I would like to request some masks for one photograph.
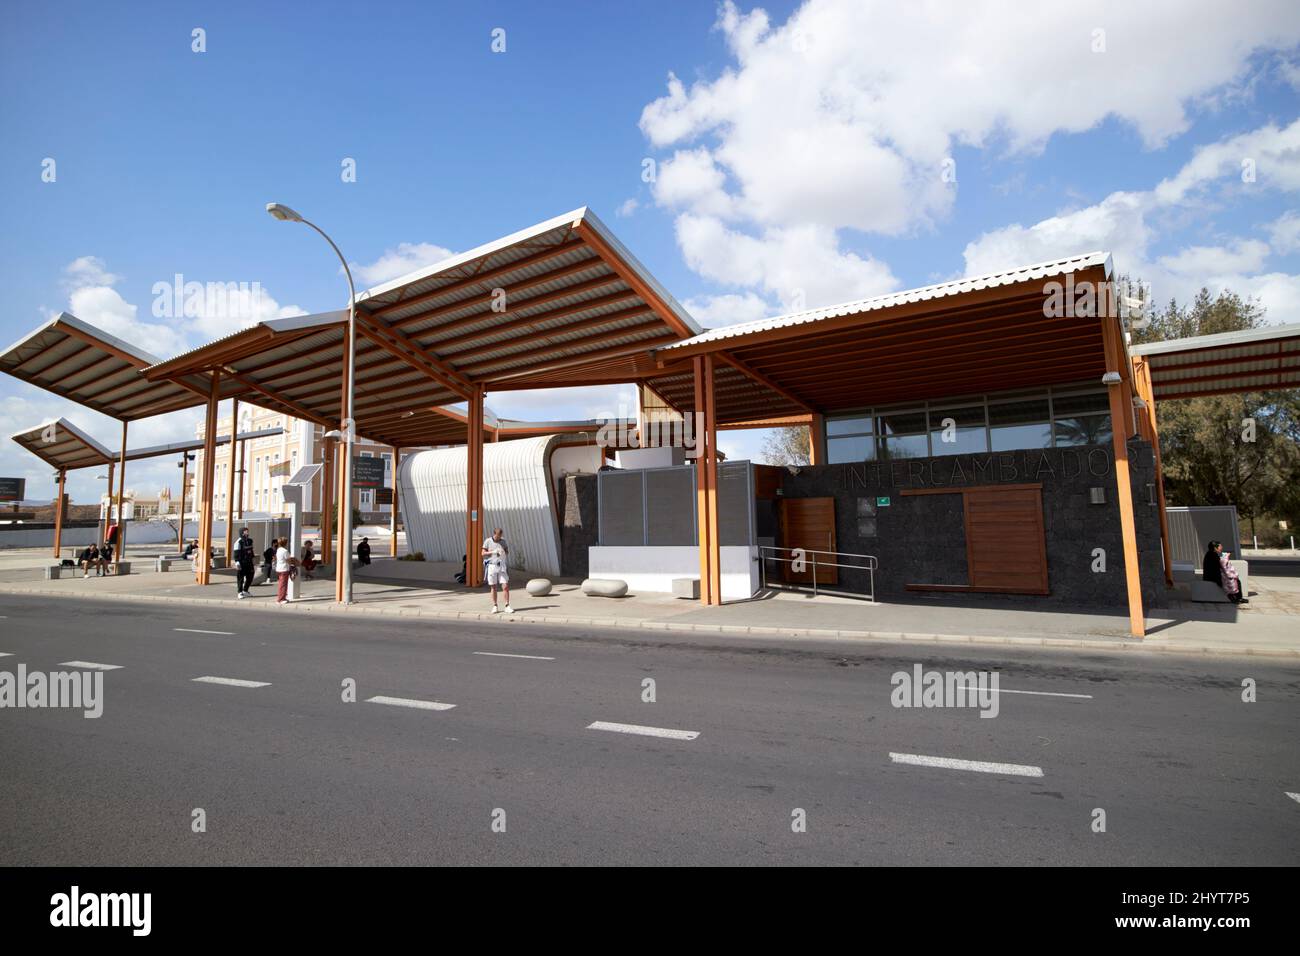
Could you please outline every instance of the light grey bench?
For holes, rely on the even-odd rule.
[[[699,578],[674,578],[671,583],[673,597],[698,600],[700,596],[700,582]]]

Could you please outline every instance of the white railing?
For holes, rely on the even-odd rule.
[[[803,569],[811,573],[812,594],[826,593],[861,598],[862,594],[846,591],[818,589],[817,568],[832,568],[867,572],[869,589],[865,599],[874,602],[874,573],[878,566],[878,558],[870,555],[768,546],[758,546],[762,589],[768,589],[767,566],[768,561],[793,565],[798,561],[805,565]],[[796,590],[806,590],[801,587],[783,582],[780,586]],[[859,559],[860,563],[841,563],[839,559]],[[778,552],[788,554],[792,557],[782,557]],[[797,551],[801,557],[793,557]]]

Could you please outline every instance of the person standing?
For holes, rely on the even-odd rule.
[[[276,541],[275,570],[278,580],[277,605],[282,605],[288,603],[288,586],[293,566],[299,563],[288,551],[288,538],[282,537]]]
[[[369,566],[371,563],[371,547],[368,543],[368,538],[363,537],[357,548],[357,555],[360,566]]]
[[[501,528],[495,528],[491,536],[484,541],[481,553],[484,562],[485,578],[492,597],[492,613],[500,613],[497,603],[497,585],[501,587],[505,604],[504,611],[508,614],[515,613],[510,605],[509,582],[507,560],[509,551]]]
[[[249,528],[243,527],[233,548],[233,557],[236,565],[237,595],[238,599],[243,599],[248,597],[254,574],[255,560],[254,547]]]

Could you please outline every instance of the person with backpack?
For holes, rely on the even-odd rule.
[[[249,596],[249,588],[253,582],[255,563],[254,547],[249,528],[242,528],[233,548],[233,558],[236,568],[237,598],[242,600]]]

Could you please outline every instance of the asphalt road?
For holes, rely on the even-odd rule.
[[[366,616],[239,614],[235,625],[213,608],[77,601],[54,607],[45,599],[0,594],[0,670],[58,671],[69,661],[117,665],[104,673],[104,714],[92,720],[73,710],[0,708],[0,865],[167,864],[1283,864],[1300,861],[1300,733],[1300,665],[1283,662],[1027,651],[771,642],[496,624],[389,621]],[[1001,692],[995,720],[970,709],[893,708],[890,676],[917,663],[941,670],[998,669]],[[915,755],[1041,768],[1042,777],[905,763]],[[691,740],[590,729],[597,720],[697,733]],[[369,702],[375,695],[455,705],[441,711]],[[265,682],[257,688],[195,681],[199,676]],[[1257,682],[1257,703],[1240,700],[1245,677]],[[206,832],[192,832],[194,809],[205,811]],[[342,700],[347,678],[357,682],[356,703]],[[654,679],[655,703],[643,702],[645,678]],[[1106,832],[1092,832],[1097,808],[1105,811]],[[796,808],[806,814],[806,832],[791,828]]]

